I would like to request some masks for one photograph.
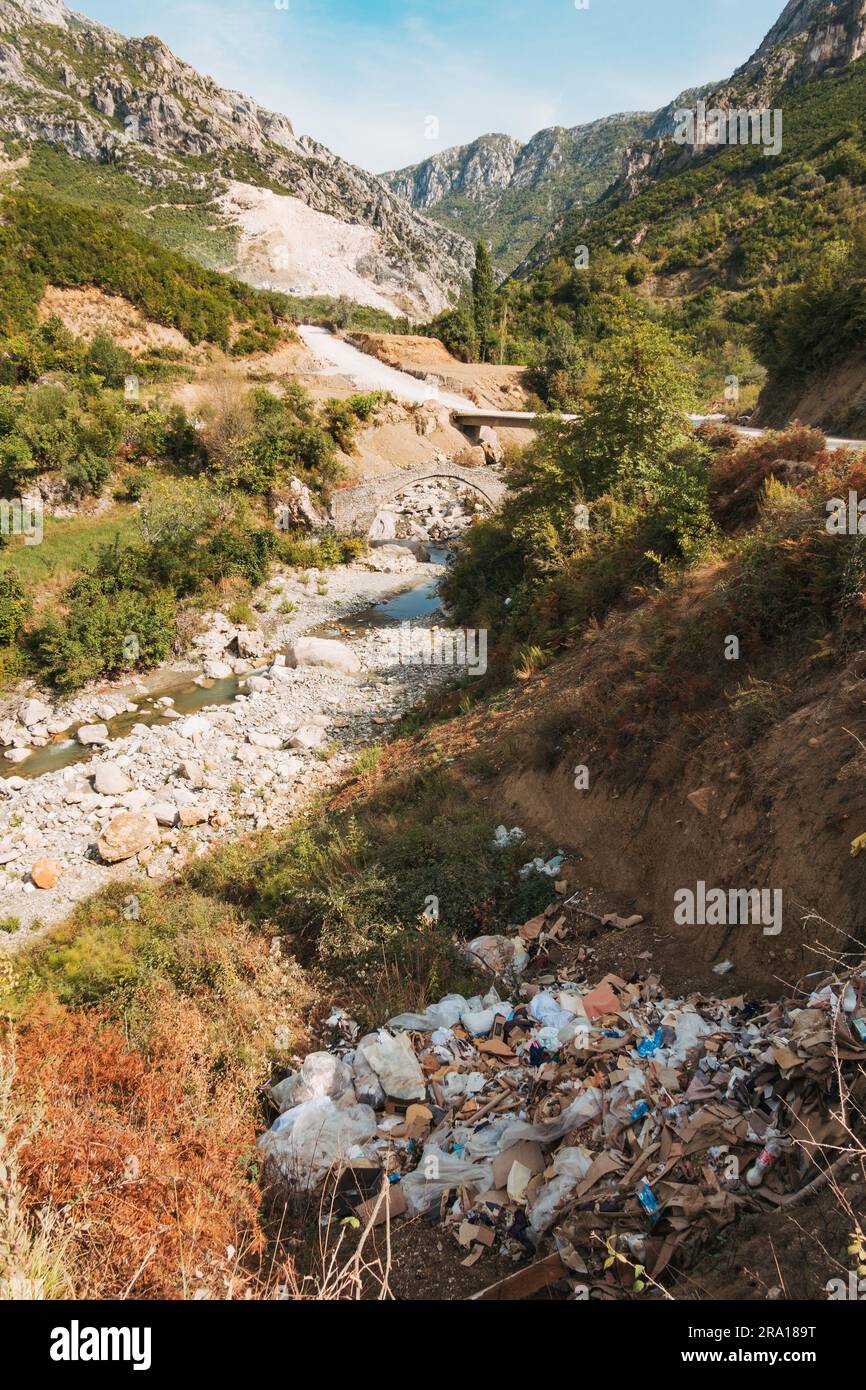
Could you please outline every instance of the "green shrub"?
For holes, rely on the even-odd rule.
[[[76,495],[98,493],[107,478],[123,433],[123,416],[115,396],[103,392],[91,393],[83,386],[66,386],[60,382],[29,386],[19,395],[7,387],[0,387],[0,468],[5,486],[19,489],[36,474],[49,471],[62,473],[70,492]]]
[[[105,593],[91,577],[85,577],[75,583],[67,596],[65,616],[51,615],[32,635],[32,645],[41,674],[62,693],[71,692],[89,681],[105,676],[114,677],[137,667],[146,668],[158,665],[169,655],[174,640],[176,615],[174,599],[168,592],[144,593],[123,589]]]
[[[204,553],[204,573],[208,579],[216,581],[235,576],[244,578],[253,587],[259,586],[266,578],[271,560],[278,551],[278,541],[275,532],[238,526],[219,529],[208,541]]]
[[[98,496],[111,473],[112,464],[110,459],[98,456],[86,449],[67,465],[64,471],[64,476],[69,492],[74,496]]]
[[[85,359],[87,369],[99,377],[107,388],[119,388],[123,386],[125,377],[133,371],[134,359],[128,351],[116,345],[110,335],[104,332],[98,332],[92,340]]]
[[[277,541],[277,556],[284,565],[299,569],[324,569],[351,562],[366,551],[368,543],[365,539],[337,537],[333,532],[325,532],[315,540],[308,537],[302,532],[291,532],[278,535]]]
[[[11,570],[0,570],[0,647],[10,645],[16,641],[29,617],[31,608],[30,601],[19,579]]]

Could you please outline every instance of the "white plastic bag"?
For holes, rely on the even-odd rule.
[[[467,1002],[464,997],[457,994],[449,994],[437,1003],[429,1006],[423,1014],[405,1013],[389,1020],[388,1027],[395,1031],[432,1031],[439,1028],[450,1028],[459,1020]]]
[[[532,1140],[547,1145],[554,1143],[571,1131],[579,1129],[584,1125],[599,1118],[602,1112],[602,1091],[596,1087],[585,1087],[574,1101],[554,1120],[533,1125],[523,1121],[516,1121],[509,1125],[503,1134],[501,1144],[503,1150],[523,1140]]]
[[[354,1101],[351,1068],[332,1053],[316,1052],[307,1056],[299,1070],[270,1088],[270,1095],[281,1113],[296,1105],[317,1097],[328,1096],[338,1102],[350,1093]]]
[[[356,1050],[376,1075],[386,1096],[398,1100],[411,1102],[424,1100],[426,1096],[426,1082],[421,1068],[408,1037],[403,1033],[393,1036],[382,1028],[378,1033],[369,1035],[360,1041]]]
[[[364,1155],[364,1149],[376,1136],[376,1116],[371,1108],[359,1104],[339,1109],[330,1097],[318,1097],[304,1102],[279,1116],[270,1130],[259,1138],[258,1145],[262,1152],[277,1163],[282,1174],[288,1182],[304,1189],[314,1189],[337,1163]]]
[[[575,1190],[587,1175],[593,1163],[593,1155],[583,1146],[560,1149],[554,1159],[555,1174],[544,1186],[529,1211],[529,1226],[539,1236],[551,1226],[559,1213],[571,1198]]]
[[[527,967],[529,960],[525,945],[519,937],[513,938],[500,935],[480,936],[467,943],[464,949],[467,962],[471,968],[481,973],[489,973],[498,978],[503,977],[507,978],[517,976]]]
[[[367,1105],[376,1111],[382,1110],[385,1103],[385,1094],[377,1076],[366,1057],[359,1043],[352,1057],[352,1067],[355,1093],[359,1103]],[[377,1035],[373,1034],[361,1040],[375,1042]]]
[[[558,1033],[575,1019],[575,1014],[561,1008],[558,1002],[551,993],[541,992],[533,997],[528,1006],[530,1015],[545,1028],[551,1029]]]

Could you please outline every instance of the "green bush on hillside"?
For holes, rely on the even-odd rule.
[[[8,495],[18,492],[34,477],[47,471],[62,474],[70,491],[78,495],[98,493],[108,474],[122,435],[122,415],[116,400],[106,393],[93,394],[54,382],[28,387],[21,395],[8,386],[0,387],[0,485]]]
[[[41,676],[50,682],[62,693],[68,693],[99,677],[115,677],[138,666],[145,668],[155,666],[164,661],[171,651],[175,633],[175,605],[172,596],[165,592],[144,593],[122,589],[105,594],[89,575],[75,583],[66,597],[67,611],[65,617],[49,616],[33,635],[32,644]]]
[[[47,284],[74,288],[94,286],[127,298],[148,317],[179,330],[193,343],[208,341],[239,353],[272,348],[284,330],[288,302],[281,296],[254,290],[231,277],[207,270],[127,228],[118,213],[87,208],[41,196],[20,194],[4,199],[0,229],[0,337],[8,337],[36,326],[36,308]],[[232,323],[240,322],[241,332],[232,349]]]
[[[30,614],[30,602],[20,581],[13,571],[0,570],[0,647],[11,645],[19,636]]]

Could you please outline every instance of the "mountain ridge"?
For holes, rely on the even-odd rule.
[[[500,267],[521,277],[539,265],[557,244],[564,220],[577,209],[606,197],[633,197],[649,183],[669,156],[669,143],[675,131],[675,113],[703,101],[726,110],[769,105],[785,85],[792,87],[845,69],[866,52],[866,0],[790,0],[759,46],[730,77],[687,88],[657,112],[615,114],[571,129],[555,127],[537,132],[525,145],[509,136],[483,135],[468,144],[453,147],[417,164],[382,175],[392,188],[445,226],[462,226],[468,235],[492,237],[494,255]],[[556,187],[548,180],[548,207],[532,222],[517,209],[501,206],[514,186],[501,180],[510,155],[512,174],[533,148],[559,133],[573,140],[573,152],[580,162],[581,141],[603,132],[612,135],[604,150]],[[482,156],[494,141],[508,143],[497,145],[498,166],[483,168]],[[678,154],[683,167],[706,151],[681,147]],[[516,234],[523,220],[538,232],[534,239]],[[644,122],[628,139],[628,123]],[[472,202],[482,211],[473,215]]]
[[[491,240],[495,260],[500,269],[510,272],[558,215],[579,203],[595,201],[617,177],[624,148],[652,125],[656,112],[618,113],[570,128],[558,126],[542,129],[525,142],[501,133],[484,134],[471,143],[440,151],[418,164],[381,175],[393,191],[446,226],[459,225],[469,236]]]
[[[222,267],[263,288],[306,294],[330,292],[332,276],[342,267],[346,294],[395,314],[428,315],[446,306],[470,273],[471,247],[457,231],[445,232],[395,196],[381,179],[342,160],[310,136],[297,137],[288,117],[269,110],[243,94],[226,89],[179,58],[157,37],[130,39],[67,8],[58,0],[0,0],[0,132],[10,140],[32,146],[44,143],[75,158],[117,168],[144,186],[161,189],[181,203],[187,193],[211,195],[212,215],[237,232],[238,259]],[[249,187],[260,190],[253,218],[248,217]],[[288,200],[294,200],[314,216],[306,217]],[[297,242],[301,250],[294,256],[285,250]]]

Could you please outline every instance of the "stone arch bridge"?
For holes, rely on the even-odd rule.
[[[444,461],[401,470],[356,486],[335,490],[331,506],[331,520],[338,533],[367,534],[379,512],[410,488],[425,481],[449,480],[462,483],[475,492],[494,509],[503,500],[507,489],[500,473],[493,467],[467,467]]]

